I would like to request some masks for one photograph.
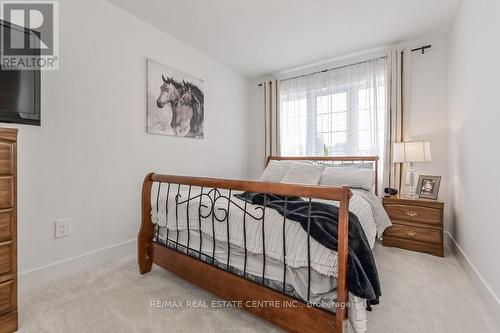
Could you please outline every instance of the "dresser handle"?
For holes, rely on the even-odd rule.
[[[407,231],[407,235],[412,238],[414,238],[417,234],[415,231],[411,230],[409,231]]]
[[[411,217],[415,217],[419,215],[414,211],[408,211],[406,212],[407,216]]]

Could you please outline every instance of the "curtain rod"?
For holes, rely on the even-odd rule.
[[[420,51],[421,50],[423,55],[424,53],[425,55],[425,50],[430,48],[433,46],[429,44],[430,45],[427,45],[417,48],[411,50],[412,52],[416,51]]]
[[[371,59],[363,61],[338,67],[327,69],[322,70],[314,72],[303,74],[288,78],[279,80],[280,81],[284,81],[297,78],[304,77],[310,75],[327,72],[333,70],[339,69],[347,67],[364,63],[377,59],[381,59],[387,56],[382,56],[380,57]],[[410,50],[413,52],[418,51],[422,51],[422,54],[425,54],[425,50],[430,48],[433,46],[430,44],[418,48],[412,49]],[[263,85],[264,84],[260,83],[258,85],[259,87]]]
[[[316,74],[323,73],[334,70],[336,70],[352,66],[370,62],[371,61],[388,57],[384,55],[385,56],[381,56],[366,60],[353,63],[337,67],[325,69],[309,73],[302,74],[295,76],[283,79],[277,80],[280,81],[285,81],[293,79],[295,79],[307,76]],[[259,83],[258,86],[262,86],[262,83]]]

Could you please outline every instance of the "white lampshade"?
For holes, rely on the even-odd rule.
[[[404,163],[423,162],[427,162],[432,161],[431,151],[430,146],[430,142],[401,142],[393,144],[393,152],[394,150],[393,159],[393,163]]]

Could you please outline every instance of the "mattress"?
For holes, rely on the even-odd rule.
[[[297,222],[286,219],[273,209],[264,209],[260,206],[248,204],[233,196],[237,191],[216,193],[205,189],[202,195],[201,188],[163,184],[159,187],[157,183],[152,190],[152,221],[160,227],[160,236],[164,241],[168,225],[169,239],[179,239],[180,244],[187,246],[189,233],[189,248],[199,250],[200,230],[202,235],[202,253],[212,257],[215,242],[215,259],[225,264],[228,259],[228,243],[230,248],[229,264],[237,270],[243,271],[245,245],[248,253],[246,270],[251,275],[262,276],[262,265],[265,247],[266,265],[266,279],[278,283],[283,280],[283,263],[286,262],[287,282],[302,299],[307,299],[307,269],[308,263],[307,234]],[[325,247],[310,237],[311,290],[310,301],[323,304],[331,304],[331,300],[336,299],[337,253]],[[357,215],[372,249],[377,235],[382,233],[387,224],[383,211],[380,201],[372,198],[365,191],[352,196],[349,205],[350,211]],[[350,323],[356,332],[366,332],[366,318],[365,301],[349,293],[350,306],[348,311]],[[286,256],[283,251],[283,235],[286,239],[285,246]],[[337,205],[336,201],[316,200]]]

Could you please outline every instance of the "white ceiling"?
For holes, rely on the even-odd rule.
[[[451,23],[460,0],[197,0],[107,0],[114,4],[220,62],[247,76],[259,76],[349,53],[414,39],[435,31],[444,29]]]

